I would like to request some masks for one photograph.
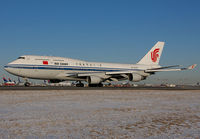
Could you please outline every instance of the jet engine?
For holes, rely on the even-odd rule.
[[[128,77],[129,81],[138,82],[145,79],[147,78],[144,76],[142,76],[138,74],[132,73],[133,74],[129,74]]]
[[[88,77],[87,78],[87,82],[90,84],[98,84],[102,82],[102,78],[101,78],[97,76],[90,76]]]

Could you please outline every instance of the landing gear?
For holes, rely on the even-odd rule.
[[[80,82],[79,81],[76,85],[76,87],[84,87],[84,84]]]
[[[24,85],[26,87],[28,87],[32,84],[29,82],[25,82]]]
[[[29,87],[31,84],[28,80],[28,78],[24,78],[25,82],[24,85],[25,87]]]
[[[103,87],[103,84],[101,83],[97,84],[90,84],[87,86],[92,87]]]

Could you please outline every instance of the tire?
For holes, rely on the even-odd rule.
[[[97,85],[99,86],[97,87],[103,87],[103,84],[101,83]]]
[[[84,84],[82,83],[78,83],[80,84],[76,84],[76,87],[84,87]]]
[[[87,86],[92,87],[103,87],[103,84],[99,83],[100,84],[90,84]]]
[[[25,87],[29,87],[31,84],[29,82],[25,82],[24,85]]]

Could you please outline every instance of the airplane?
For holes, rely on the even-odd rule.
[[[9,77],[9,82],[4,76],[3,78],[4,84],[2,85],[8,86],[12,86],[16,85],[16,83],[12,81],[11,80]]]
[[[57,83],[65,81],[77,81],[76,87],[82,87],[85,85],[81,82],[86,81],[89,87],[102,87],[104,82],[118,81],[127,80],[135,82],[139,81],[144,80],[149,76],[155,74],[156,72],[167,71],[175,71],[190,70],[195,68],[196,64],[193,65],[186,68],[179,68],[178,69],[179,65],[169,66],[160,66],[159,63],[162,53],[164,45],[164,42],[158,41],[150,50],[138,63],[134,64],[122,64],[114,63],[92,62],[79,60],[75,59],[59,57],[49,56],[43,56],[27,55],[21,56],[16,60],[12,62],[7,64],[4,68],[7,72],[27,79],[24,85],[29,87],[30,83],[28,81],[29,78],[35,79],[48,80],[52,83]]]

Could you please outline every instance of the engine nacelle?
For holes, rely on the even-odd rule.
[[[133,74],[129,74],[128,77],[129,81],[138,82],[145,79],[147,78],[144,76],[142,76],[138,74],[132,73]]]
[[[87,78],[87,82],[90,84],[98,84],[102,82],[102,78],[101,78],[97,76],[90,76],[88,77]]]

